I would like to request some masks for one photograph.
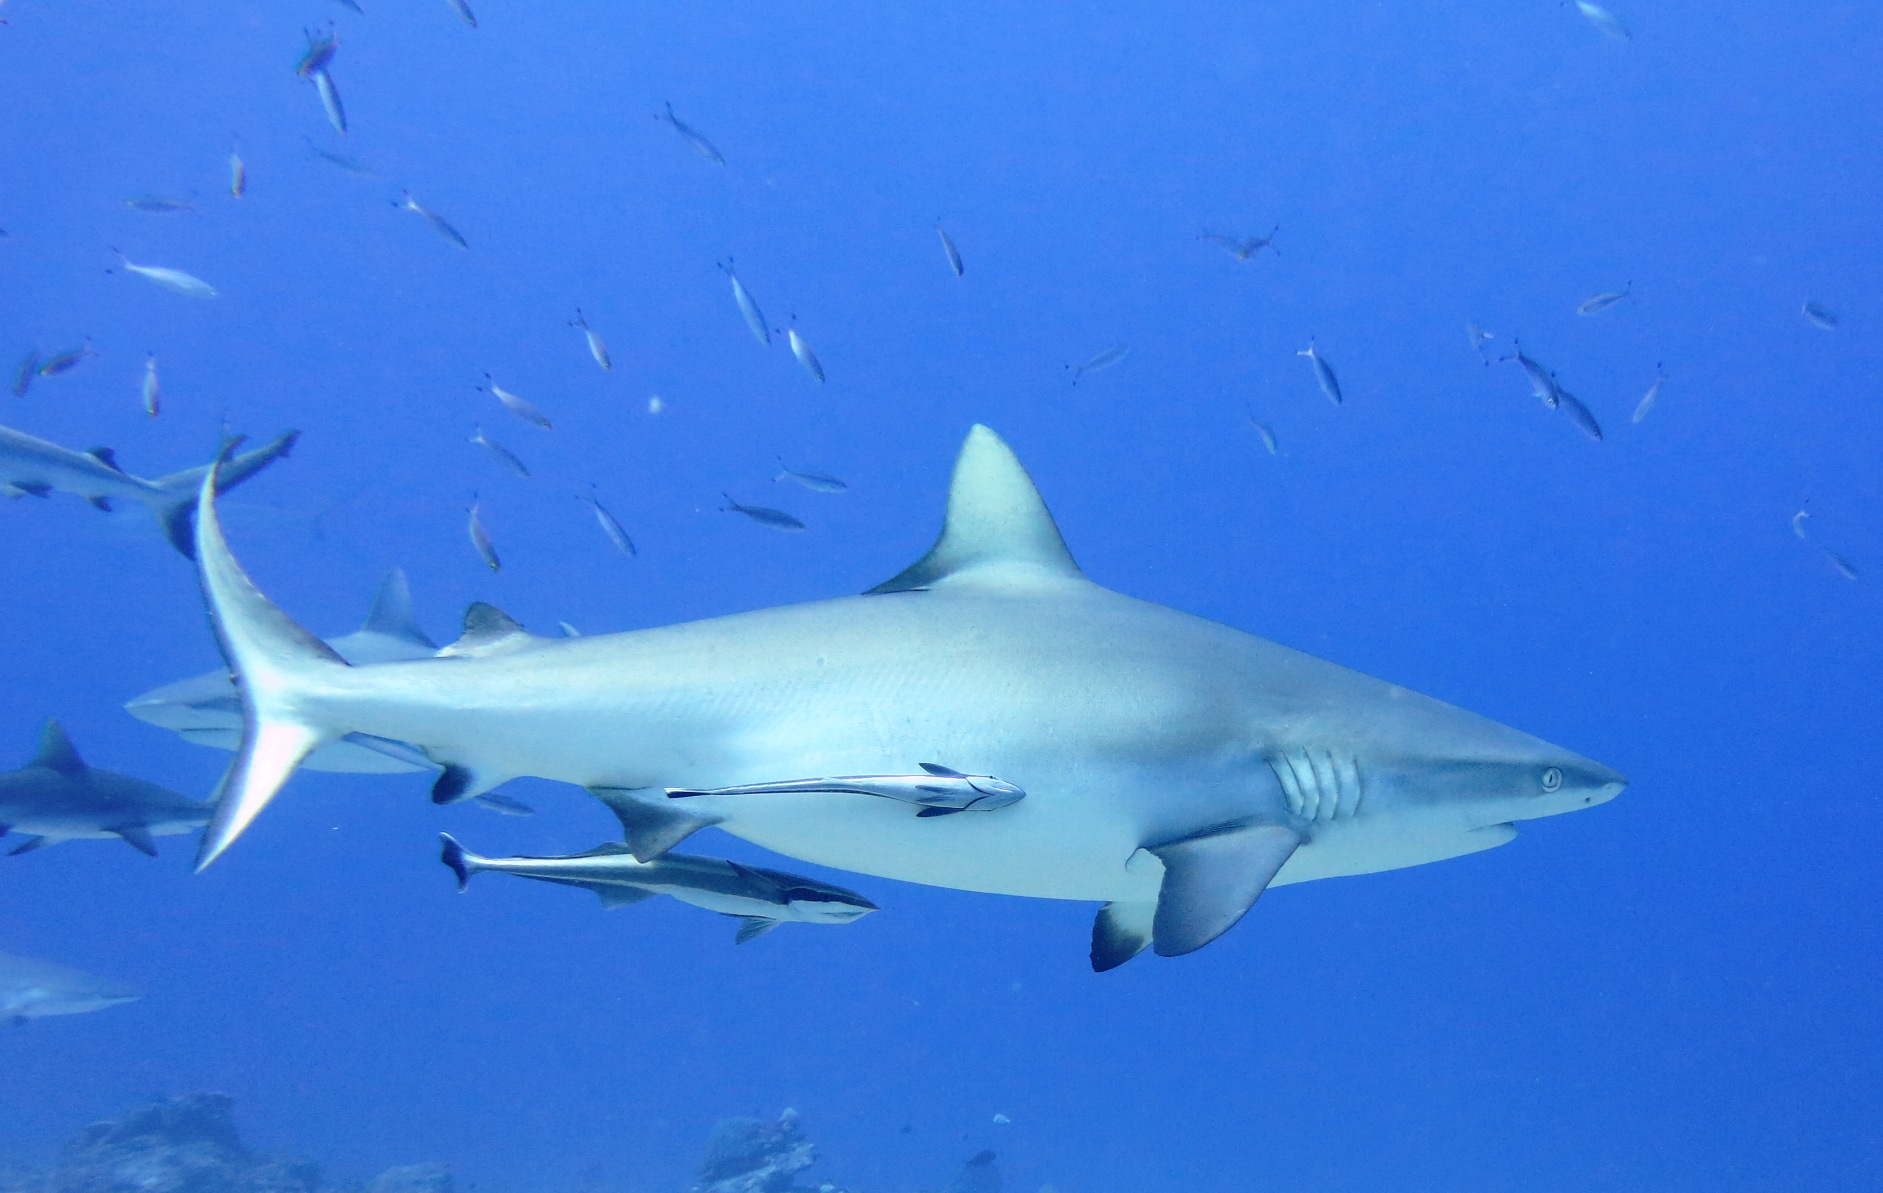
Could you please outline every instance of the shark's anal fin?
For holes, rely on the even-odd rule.
[[[655,788],[628,789],[590,786],[589,791],[613,811],[621,823],[625,840],[636,860],[646,862],[656,859],[700,829],[718,824],[722,818],[683,810]]]
[[[158,857],[158,851],[151,833],[147,827],[139,825],[119,827],[111,830],[119,837],[134,848],[151,857]]]
[[[1091,964],[1094,972],[1105,972],[1121,965],[1135,957],[1151,944],[1157,904],[1150,902],[1112,902],[1104,905],[1095,917],[1090,953]]]
[[[1295,830],[1276,824],[1222,825],[1167,843],[1145,847],[1165,865],[1153,922],[1153,947],[1159,956],[1180,956],[1204,947],[1232,927],[1246,913],[1304,839]]]
[[[891,579],[867,591],[869,595],[920,590],[943,584],[968,573],[1039,579],[1077,579],[1082,576],[1034,484],[1009,446],[989,428],[977,424],[971,429],[957,459],[950,488],[943,530],[934,545],[922,558]]]

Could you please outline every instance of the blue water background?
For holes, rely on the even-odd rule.
[[[683,1189],[715,1117],[796,1106],[825,1154],[816,1174],[868,1193],[937,1186],[968,1153],[994,1146],[1013,1190],[1858,1189],[1879,1181],[1878,602],[1879,536],[1879,17],[1872,5],[1616,0],[1636,37],[1623,45],[1557,4],[609,4],[479,0],[476,31],[434,0],[339,5],[16,0],[0,12],[0,359],[92,341],[99,357],[0,406],[2,422],[155,474],[207,460],[221,429],[304,432],[295,455],[227,501],[231,539],[262,587],[318,633],[354,629],[383,570],[407,568],[426,629],[445,641],[466,602],[489,599],[536,629],[622,630],[862,590],[919,555],[937,528],[951,453],[976,419],[1013,441],[1094,580],[1273,638],[1484,713],[1627,771],[1634,787],[1611,806],[1530,826],[1508,847],[1427,868],[1277,889],[1229,936],[1193,957],[1086,972],[1090,908],[844,878],[886,907],[850,928],[792,927],[734,949],[730,923],[669,901],[606,914],[580,892],[488,878],[460,897],[434,856],[440,828],[489,853],[580,850],[612,836],[612,820],[580,791],[519,782],[533,820],[430,806],[423,778],[301,774],[221,863],[192,877],[180,838],[154,863],[114,843],[75,843],[0,863],[0,946],[135,981],[142,1003],[0,1034],[0,1156],[38,1163],[74,1128],[156,1093],[226,1089],[257,1147],[316,1155],[337,1178],[441,1158],[483,1190]],[[6,599],[0,749],[24,760],[43,716],[62,717],[88,760],[206,795],[225,760],[120,712],[124,699],[217,662],[191,573],[135,509],[107,518],[64,496],[0,508]],[[1554,365],[1610,431],[1597,446],[1466,343],[1470,319]],[[829,371],[824,387],[746,333],[714,262],[730,257],[774,324],[795,320]],[[332,68],[354,126],[342,144],[293,70],[302,24],[334,20],[344,43]],[[210,279],[221,297],[199,303],[107,269],[112,247]],[[1238,263],[1196,237],[1279,225],[1281,254]],[[717,509],[720,491],[801,515],[811,531],[782,536]],[[616,556],[576,497],[592,482],[642,548]],[[538,432],[473,389],[487,370],[557,420]],[[850,480],[840,497],[773,483],[776,456]],[[651,117],[668,100],[725,153],[716,168]],[[404,186],[464,231],[462,252],[392,205]],[[1312,338],[1341,374],[1347,405],[1328,405],[1296,351]],[[465,441],[477,421],[536,470],[518,481]],[[463,534],[474,493],[506,566],[490,576]],[[612,347],[615,371],[598,371],[567,322],[579,304]],[[168,405],[155,423],[136,404],[144,353],[158,354]],[[200,214],[152,218],[121,206],[133,194],[195,195]],[[1132,355],[1072,388],[1065,367],[1115,343]],[[1575,305],[1632,281],[1635,298],[1589,319]],[[304,136],[375,168],[354,177],[311,155]],[[225,195],[223,158],[239,142],[251,192]],[[1669,379],[1644,423],[1627,418],[1661,361]],[[959,281],[941,259],[938,217],[967,258]],[[1808,298],[1843,315],[1833,334],[1799,316]],[[1264,453],[1248,416],[1271,424],[1284,454]],[[1816,542],[1865,570],[1844,580]],[[1786,527],[1808,499],[1811,544]]]

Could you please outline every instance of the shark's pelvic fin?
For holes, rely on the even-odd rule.
[[[895,577],[867,591],[869,595],[919,590],[968,575],[997,576],[1004,580],[1015,578],[1079,579],[1082,575],[1034,484],[1009,446],[989,428],[978,424],[970,429],[954,467],[943,531],[927,554]]]
[[[654,860],[700,829],[718,824],[722,818],[686,811],[654,788],[628,789],[591,786],[588,790],[610,808],[621,822],[626,843],[636,859],[643,862]]]
[[[509,652],[527,645],[535,640],[517,621],[493,605],[479,601],[466,608],[461,637],[439,652],[439,657],[485,657]]]
[[[37,850],[49,842],[45,836],[21,834],[20,843],[7,852],[9,856],[17,856]]]
[[[402,569],[394,568],[383,577],[363,628],[366,631],[394,638],[434,651],[438,649],[416,624],[409,585]]]
[[[1165,868],[1153,921],[1153,947],[1159,956],[1177,956],[1200,949],[1227,931],[1245,914],[1303,840],[1295,830],[1276,824],[1225,825],[1146,849],[1162,861]]]
[[[218,641],[242,694],[244,725],[241,742],[220,787],[216,811],[200,842],[195,869],[205,868],[241,834],[310,752],[343,733],[314,723],[304,703],[307,691],[348,670],[346,662],[321,640],[297,624],[262,595],[232,555],[216,514],[214,496],[229,484],[218,477],[229,452],[226,448],[222,459],[201,472],[193,544],[199,576]]]
[[[1129,961],[1151,944],[1157,903],[1106,903],[1098,913],[1094,922],[1090,959],[1094,972],[1105,972]]]
[[[43,727],[37,751],[28,765],[46,768],[68,776],[76,776],[85,773],[88,768],[78,754],[69,737],[56,719],[48,719]]]
[[[148,856],[154,857],[158,856],[158,851],[151,833],[147,827],[138,825],[119,827],[111,830],[128,844]]]

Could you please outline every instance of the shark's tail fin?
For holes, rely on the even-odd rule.
[[[217,466],[197,467],[157,478],[151,482],[158,490],[146,500],[170,543],[186,557],[194,558],[195,548],[192,521],[205,477],[214,469],[218,477],[216,488],[218,494],[234,488],[278,459],[289,455],[300,433],[290,430],[269,443],[248,452],[233,456]]]
[[[448,833],[441,833],[441,861],[456,875],[458,892],[466,891],[472,874],[482,869],[485,858],[468,851]]]
[[[242,695],[244,727],[236,755],[222,781],[216,811],[202,838],[195,865],[199,872],[221,854],[247,827],[309,753],[346,732],[346,728],[319,724],[312,713],[313,698],[349,669],[347,663],[326,644],[293,621],[257,589],[231,553],[216,515],[214,495],[223,486],[222,469],[270,451],[265,448],[230,461],[230,452],[201,472],[193,541],[199,576],[217,638]],[[266,459],[250,464],[249,473],[267,463]]]

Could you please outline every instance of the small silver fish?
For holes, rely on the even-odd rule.
[[[1249,421],[1251,425],[1256,431],[1268,453],[1272,456],[1279,456],[1279,448],[1277,439],[1271,428],[1251,415]]]
[[[588,323],[581,309],[577,307],[577,317],[569,326],[580,328],[584,334],[592,357],[597,365],[604,371],[612,371],[611,359],[604,343],[599,335]]]
[[[768,346],[771,341],[771,333],[759,307],[749,292],[738,279],[729,262],[720,265],[730,280],[735,301],[750,331],[761,345]]]
[[[1637,405],[1632,416],[1632,422],[1637,425],[1645,418],[1656,402],[1659,391],[1667,376],[1661,370],[1661,365],[1657,363],[1657,375]]]
[[[1105,370],[1115,366],[1127,358],[1131,350],[1128,345],[1119,344],[1108,347],[1096,353],[1078,366],[1067,365],[1073,373],[1072,385],[1076,386],[1085,375]]]
[[[1538,362],[1526,355],[1519,346],[1514,346],[1513,355],[1501,359],[1505,362],[1518,363],[1524,372],[1535,396],[1552,410],[1559,406],[1559,390],[1552,373]]]
[[[1817,303],[1808,301],[1804,303],[1801,312],[1806,319],[1819,329],[1827,331],[1839,330],[1840,320],[1836,313]]]
[[[964,276],[964,262],[955,244],[945,229],[938,223],[937,230],[947,263],[954,275],[959,278]]]
[[[847,491],[849,487],[846,482],[827,473],[816,471],[792,469],[779,458],[781,470],[774,478],[775,482],[789,479],[813,491],[825,493],[837,493]]]
[[[207,283],[185,272],[171,268],[139,265],[132,262],[116,249],[122,268],[174,292],[195,298],[208,299],[217,297],[217,291]]]
[[[1618,41],[1630,41],[1631,33],[1627,25],[1606,9],[1587,0],[1576,0],[1578,10],[1593,25],[1604,34]]]
[[[767,527],[784,531],[804,531],[807,525],[795,517],[785,512],[767,507],[742,505],[727,494],[722,493],[728,504],[721,508],[726,512],[738,512]]]
[[[545,414],[531,403],[497,385],[491,374],[486,373],[487,387],[481,387],[490,393],[515,415],[530,424],[545,430],[553,429],[553,424]]]
[[[99,355],[88,343],[78,348],[60,352],[40,360],[37,370],[39,377],[49,378],[60,375],[73,369],[86,358]]]
[[[10,387],[10,391],[14,397],[25,397],[29,391],[40,364],[40,357],[36,351],[29,351],[22,359],[17,368]]]
[[[189,201],[147,196],[138,196],[123,200],[125,206],[142,213],[162,215],[184,213],[194,213],[196,209],[193,203]]]
[[[157,418],[160,412],[161,397],[156,358],[153,354],[148,354],[141,385],[141,395],[142,407],[149,418]]]
[[[409,191],[402,192],[403,198],[394,205],[419,216],[439,235],[461,249],[469,248],[466,240],[450,222],[435,212],[419,204]]]
[[[1838,573],[1848,580],[1855,581],[1860,577],[1856,568],[1846,558],[1827,548],[1819,547],[1828,560]]]
[[[345,154],[323,148],[311,138],[303,135],[312,153],[347,172],[361,176],[376,176],[376,172],[356,158]]]
[[[295,73],[300,78],[311,79],[313,75],[324,70],[336,54],[339,44],[330,24],[328,31],[324,34],[317,30],[303,29],[308,43],[303,54],[296,64]]]
[[[530,478],[530,472],[524,463],[512,452],[498,443],[487,438],[481,430],[481,426],[477,426],[475,434],[469,442],[482,446],[501,463],[521,478]]]
[[[473,28],[478,28],[478,21],[468,5],[467,0],[447,0],[453,11],[468,25]]]
[[[638,553],[633,542],[619,522],[593,494],[577,495],[581,500],[585,501],[591,506],[597,523],[609,539],[622,554],[630,558],[636,557]]]
[[[789,346],[794,356],[809,375],[820,384],[826,381],[825,374],[820,362],[805,340],[800,336],[795,327],[787,330]]]
[[[1265,248],[1271,249],[1279,256],[1279,249],[1274,246],[1274,239],[1279,229],[1278,223],[1267,236],[1239,238],[1208,232],[1201,234],[1198,238],[1216,245],[1240,262],[1248,260]]]
[[[664,115],[656,114],[655,119],[669,123],[690,147],[703,158],[716,165],[725,165],[725,158],[710,141],[675,115],[671,102],[666,102]]]
[[[1604,438],[1599,424],[1587,406],[1567,391],[1558,387],[1559,408],[1566,412],[1579,428],[1592,439],[1599,442]]]
[[[1297,351],[1296,355],[1308,359],[1314,371],[1320,390],[1329,401],[1338,407],[1343,404],[1343,395],[1336,375],[1332,367],[1317,351],[1315,342],[1311,337],[1310,344],[1307,349]]]
[[[473,546],[483,563],[493,572],[501,572],[501,563],[490,538],[481,523],[479,502],[475,500],[469,511],[467,530]]]
[[[232,197],[240,199],[246,194],[247,184],[247,176],[246,165],[237,148],[232,150],[228,160],[229,170],[229,190]]]
[[[348,130],[347,118],[338,91],[329,73],[324,70],[316,70],[311,76],[330,124],[341,135],[347,134]]]
[[[1805,525],[1810,516],[1809,510],[1801,509],[1790,518],[1790,527],[1795,536],[1802,541],[1808,540]]]
[[[1597,294],[1587,299],[1577,306],[1576,313],[1581,316],[1591,316],[1599,314],[1631,296],[1631,281],[1622,291]]]

